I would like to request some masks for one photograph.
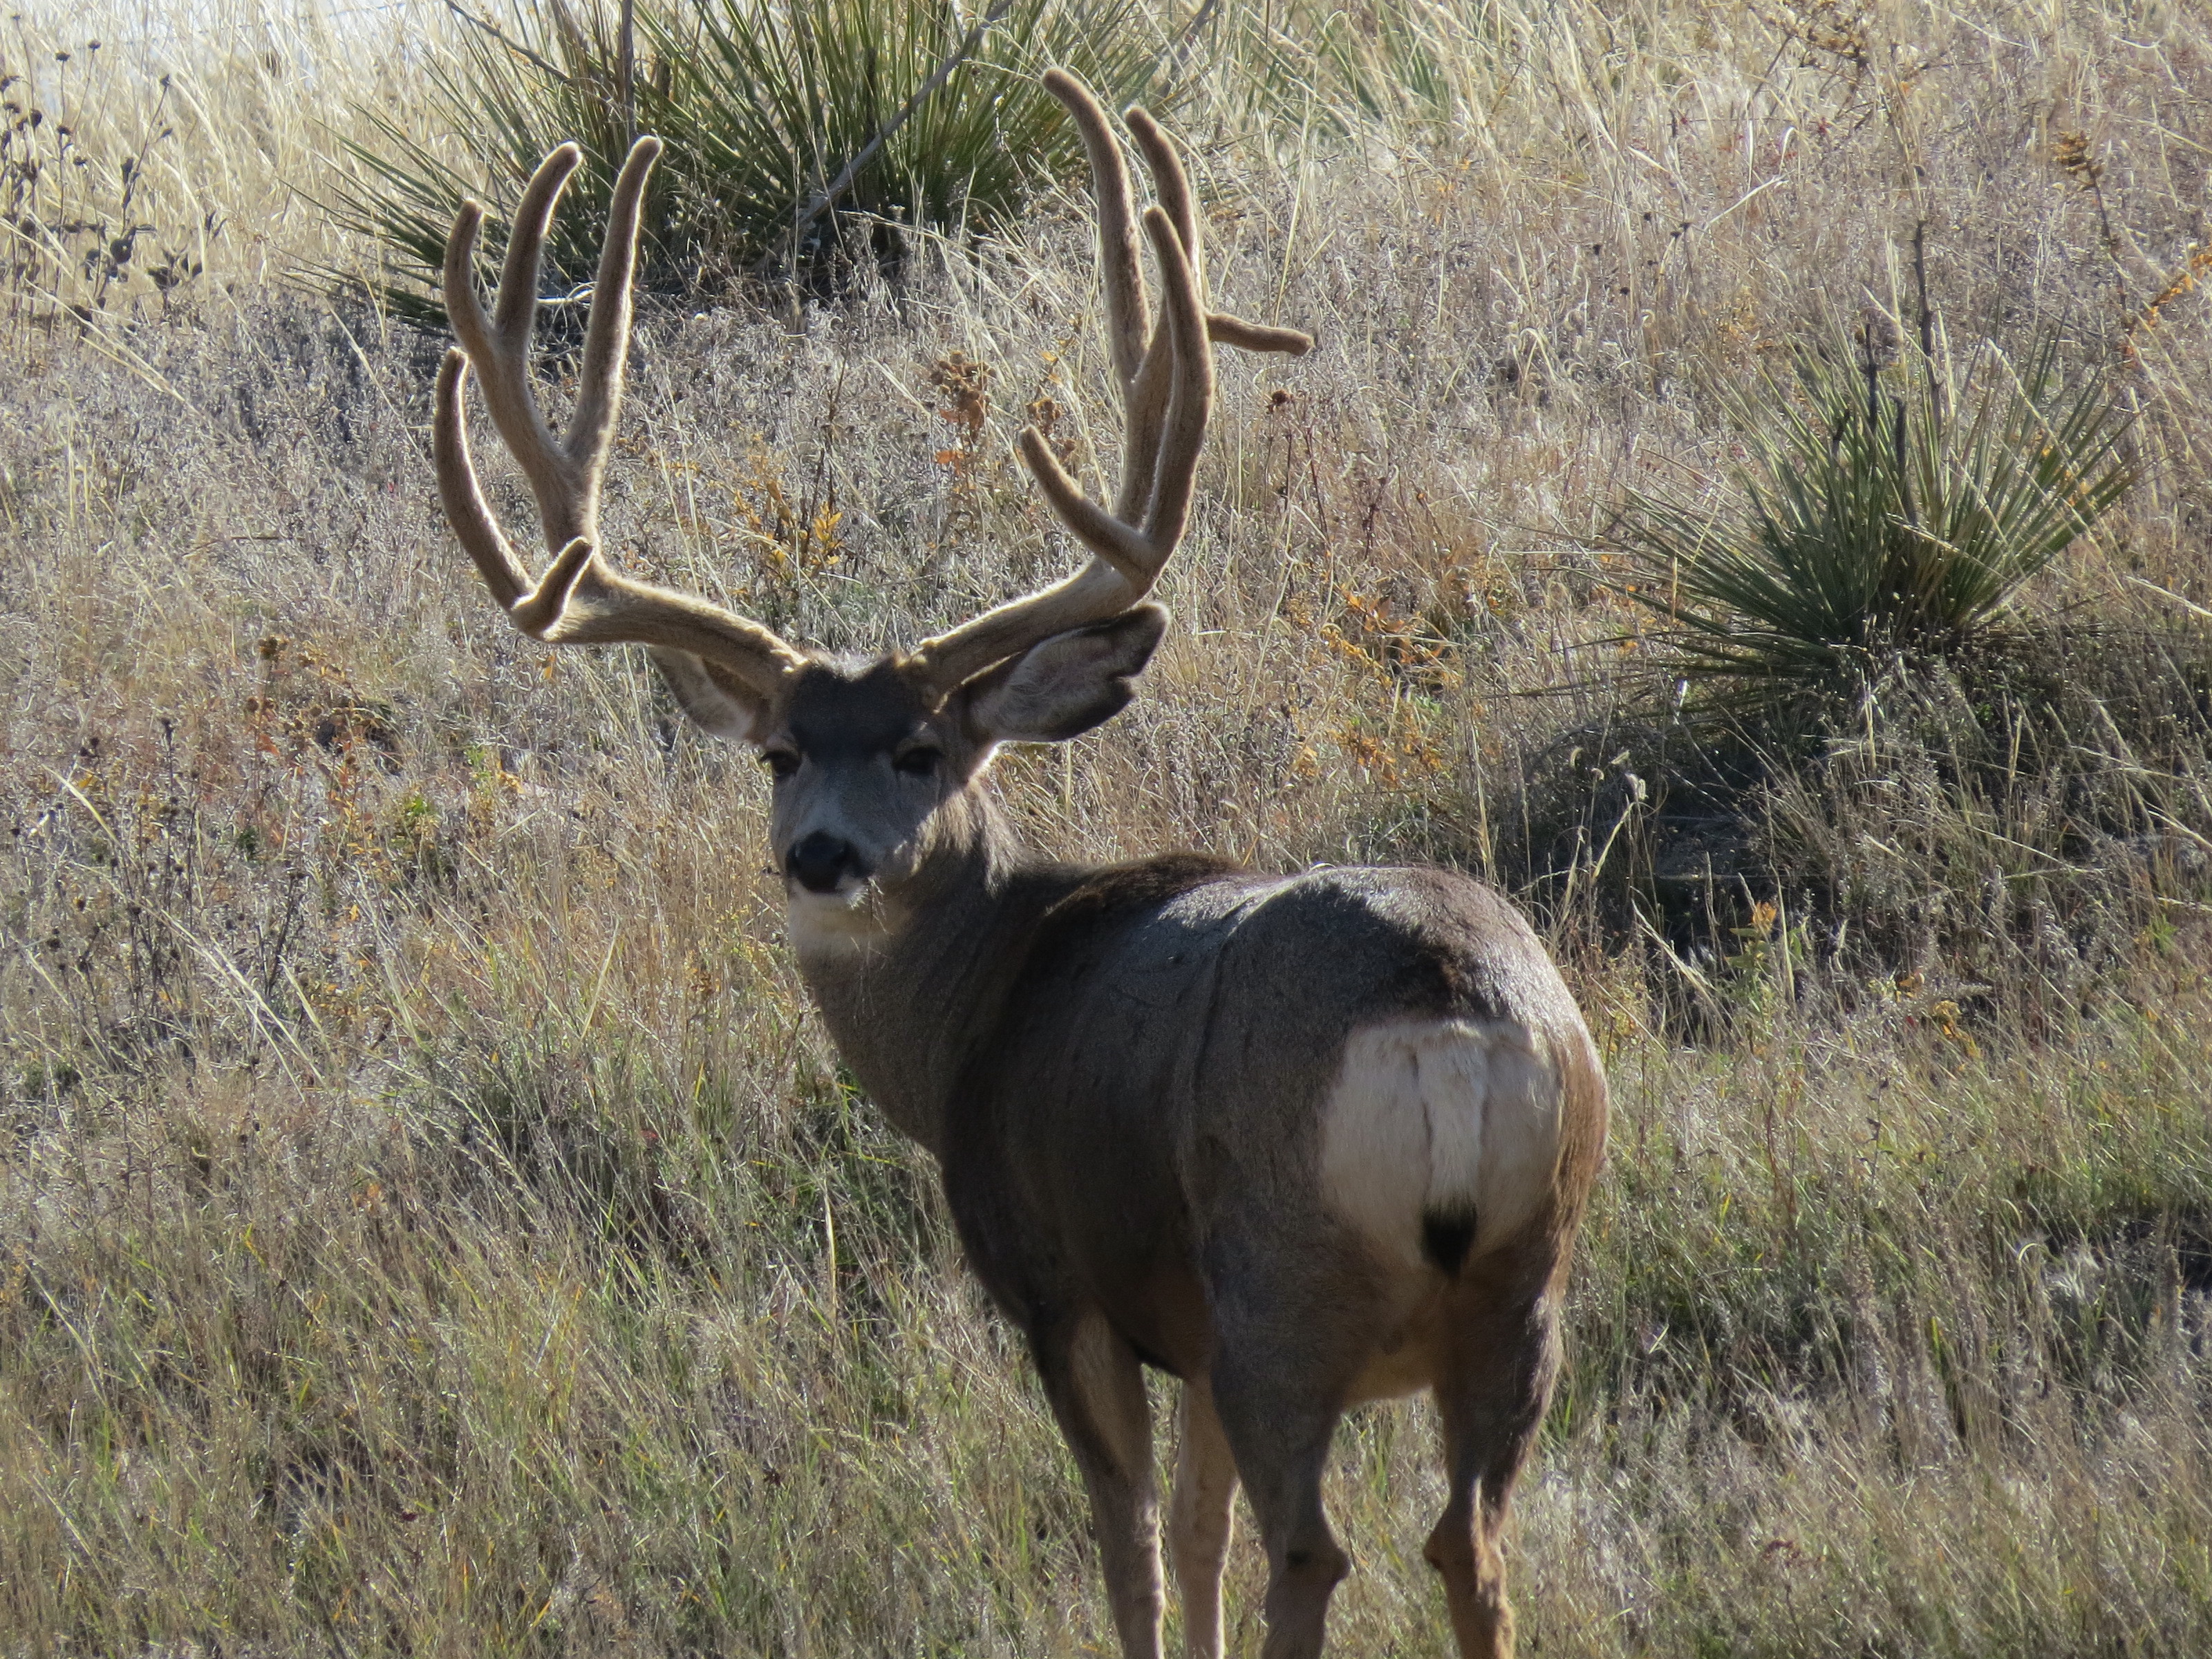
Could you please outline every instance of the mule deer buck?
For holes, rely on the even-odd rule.
[[[1607,1088],[1583,1021],[1534,933],[1498,896],[1457,873],[1420,868],[1321,868],[1277,878],[1188,854],[1094,869],[1040,860],[1019,847],[985,777],[1000,744],[1066,741],[1121,711],[1169,623],[1148,595],[1185,530],[1213,390],[1209,340],[1256,351],[1304,352],[1307,338],[1206,310],[1193,198],[1175,150],[1143,111],[1127,115],[1159,199],[1137,216],[1120,147],[1088,91],[1058,70],[1047,82],[1076,120],[1093,171],[1111,359],[1127,414],[1122,482],[1111,514],[1088,498],[1033,428],[1021,452],[1054,513],[1091,556],[1079,572],[895,654],[857,663],[798,649],[750,619],[623,576],[596,556],[599,492],[623,376],[641,195],[659,143],[639,140],[616,185],[569,432],[558,437],[540,417],[527,373],[541,243],[578,149],[556,149],[526,187],[489,317],[471,286],[481,208],[465,205],[447,246],[444,295],[459,340],[439,374],[434,433],[441,495],[459,538],[516,626],[548,644],[645,644],[688,715],[710,732],[754,746],[773,773],[772,842],[799,964],[839,1051],[882,1111],[936,1157],[968,1261],[1027,1339],[1047,1396],[1088,1486],[1113,1618],[1126,1656],[1157,1655],[1164,1616],[1146,1366],[1182,1379],[1180,1445],[1168,1525],[1190,1654],[1221,1653],[1220,1583],[1237,1481],[1246,1486],[1267,1554],[1267,1659],[1318,1653],[1329,1595],[1349,1565],[1323,1514],[1322,1479],[1334,1425],[1351,1404],[1431,1389],[1441,1415],[1449,1500],[1427,1542],[1462,1655],[1511,1651],[1498,1533],[1556,1370],[1558,1310],[1577,1222],[1603,1149]],[[553,562],[533,580],[496,525],[473,475],[464,413],[471,368],[537,499]],[[1137,227],[1159,267],[1161,317],[1149,317]]]

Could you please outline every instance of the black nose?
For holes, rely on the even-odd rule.
[[[809,890],[817,893],[834,892],[845,874],[866,874],[857,851],[848,842],[823,830],[805,836],[793,846],[786,858],[787,873]]]

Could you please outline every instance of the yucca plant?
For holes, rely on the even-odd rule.
[[[988,228],[1012,219],[1036,190],[1080,166],[1077,136],[1036,77],[1054,64],[1071,68],[1114,104],[1150,94],[1164,41],[1142,0],[639,0],[627,59],[615,0],[579,0],[544,8],[515,0],[501,16],[462,21],[451,48],[427,64],[436,125],[454,133],[453,147],[432,147],[384,112],[366,111],[378,141],[345,143],[358,171],[332,190],[336,216],[385,244],[390,265],[380,293],[402,315],[437,322],[436,275],[456,204],[473,194],[499,212],[550,148],[574,138],[586,157],[546,249],[546,291],[573,291],[592,280],[607,194],[635,131],[658,132],[668,144],[647,203],[639,285],[649,292],[693,294],[750,270],[790,272],[849,242],[854,227]],[[797,237],[793,224],[974,33],[973,49],[860,168],[831,210]],[[484,240],[495,250],[502,240],[495,222]]]
[[[2045,337],[2018,365],[1988,342],[1975,347],[1959,372],[1939,336],[1900,348],[1878,321],[1869,331],[1832,324],[1794,354],[1794,377],[1723,389],[1719,397],[1739,437],[1723,505],[1632,493],[1616,532],[1634,572],[1624,590],[1662,619],[1659,641],[1682,677],[1713,702],[1753,708],[1858,696],[1888,675],[1953,662],[2012,625],[2018,592],[2096,525],[2132,480],[2122,445],[2128,416],[2100,384],[2064,385],[2056,340]]]
[[[1350,9],[1327,0],[1281,0],[1271,7],[1205,8],[1203,29],[1236,70],[1227,84],[1252,112],[1302,131],[1317,128],[1340,137],[1376,124],[1415,132],[1442,129],[1468,108],[1486,108],[1511,64],[1525,57],[1528,9],[1486,0],[1374,0]]]

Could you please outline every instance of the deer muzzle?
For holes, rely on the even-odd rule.
[[[816,830],[798,840],[786,854],[786,874],[811,893],[828,895],[839,891],[848,876],[860,883],[870,875],[865,860],[852,843],[827,831]]]

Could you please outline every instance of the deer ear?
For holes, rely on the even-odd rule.
[[[687,716],[701,728],[721,738],[757,744],[767,736],[769,708],[765,701],[734,677],[688,652],[667,647],[653,647],[650,653],[665,684]]]
[[[973,680],[964,689],[967,724],[975,737],[991,742],[1060,742],[1087,732],[1120,712],[1135,696],[1133,679],[1145,669],[1164,635],[1170,615],[1164,607],[1146,603],[1107,622],[1055,635]]]

